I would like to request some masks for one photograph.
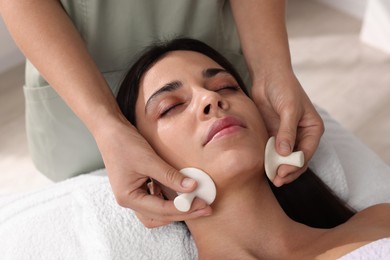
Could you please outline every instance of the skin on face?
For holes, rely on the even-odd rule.
[[[245,95],[232,75],[227,72],[213,60],[202,54],[190,51],[174,51],[169,53],[154,64],[144,75],[141,81],[139,94],[136,105],[136,112],[137,128],[160,156],[177,169],[188,167],[197,167],[207,172],[219,186],[245,179],[237,174],[244,172],[257,172],[263,168],[263,159],[265,143],[268,137],[264,124],[256,107],[250,98]]]

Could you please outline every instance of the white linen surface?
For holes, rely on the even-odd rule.
[[[197,259],[197,252],[193,241],[184,224],[178,223],[151,230],[144,227],[138,220],[132,211],[121,207],[117,205],[104,170],[100,170],[91,174],[82,175],[66,181],[52,185],[40,191],[34,192],[21,197],[14,197],[0,200],[0,258],[4,260],[27,259],[92,259],[96,260],[115,259]]]
[[[115,200],[104,169],[88,174],[79,176],[66,181],[54,184],[35,192],[10,197],[0,198],[0,253],[1,259],[148,259],[197,259],[196,247],[184,224],[178,223],[151,230],[144,228],[131,210],[120,207]],[[326,130],[318,150],[309,165],[327,185],[332,188],[337,195],[353,208],[359,210],[381,202],[390,202],[390,167],[351,134],[345,130],[324,111],[318,108],[325,122]]]
[[[352,252],[338,259],[341,260],[388,260],[390,256],[390,238],[384,238],[370,243],[364,246],[359,248]]]
[[[309,165],[328,186],[348,204],[352,208],[359,211],[374,204],[390,202],[390,166],[385,163],[381,158],[365,145],[351,133],[347,131],[323,109],[316,107],[321,116],[324,121],[325,127],[325,132],[321,141],[320,146]]]

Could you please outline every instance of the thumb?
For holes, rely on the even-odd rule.
[[[153,175],[149,176],[156,180],[163,185],[177,192],[186,192],[186,193],[194,191],[197,186],[197,182],[194,180],[184,175],[174,168],[164,162],[161,162],[160,167],[159,166],[157,171],[153,171]]]
[[[295,143],[297,130],[297,120],[296,120],[294,115],[290,113],[287,113],[283,115],[282,114],[279,129],[277,133],[276,140],[276,151],[281,155],[286,156],[290,154],[293,150]]]

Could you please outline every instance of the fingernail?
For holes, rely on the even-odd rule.
[[[280,149],[285,152],[289,152],[291,151],[291,147],[290,146],[286,141],[282,141],[280,144]]]
[[[196,182],[192,179],[188,178],[184,178],[181,184],[183,186],[181,187],[188,188],[192,187],[195,183]]]

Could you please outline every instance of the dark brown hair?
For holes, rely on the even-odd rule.
[[[213,60],[222,67],[234,77],[239,85],[245,93],[249,96],[247,90],[243,81],[238,73],[231,63],[221,54],[203,42],[197,40],[186,38],[179,38],[171,41],[164,42],[153,45],[145,50],[135,63],[132,66],[126,75],[120,87],[117,97],[117,101],[122,112],[129,121],[131,123],[136,126],[135,109],[136,101],[138,97],[139,85],[142,77],[147,70],[155,63],[162,58],[168,53],[172,51],[184,50],[197,52],[205,55]]]
[[[318,176],[309,169],[296,180],[291,183],[278,188],[271,183],[270,184],[272,190],[279,203],[287,215],[294,220],[312,227],[321,228],[331,228],[343,223],[354,215],[354,211],[348,207],[320,180]]]
[[[311,170],[308,170],[296,180],[290,184],[277,188],[270,182],[273,193],[288,216],[296,221],[313,227],[324,228],[330,228],[343,223],[353,216],[354,212],[344,205],[345,204],[331,192],[328,188]],[[169,52],[179,50],[195,51],[209,57],[230,73],[236,80],[245,93],[249,96],[246,88],[240,76],[232,64],[221,54],[206,44],[197,40],[185,38],[178,38],[164,43],[156,44],[146,49],[130,69],[122,82],[117,96],[117,100],[120,108],[124,115],[136,127],[135,109],[141,78],[150,67]]]

